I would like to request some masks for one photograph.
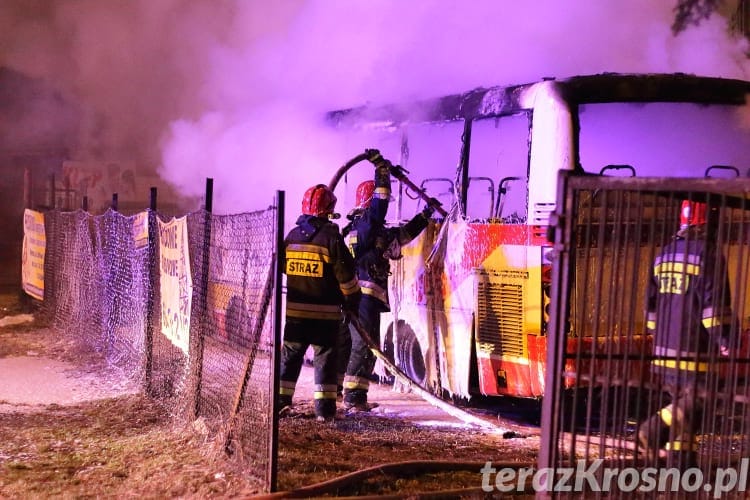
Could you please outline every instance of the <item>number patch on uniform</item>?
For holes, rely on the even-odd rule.
[[[677,294],[681,295],[685,293],[690,283],[690,276],[676,273],[671,273],[667,272],[660,275],[658,277],[660,288],[659,292],[663,294]]]
[[[287,264],[286,274],[290,275],[312,277],[323,277],[323,263],[319,261],[315,261],[296,259],[288,259]]]

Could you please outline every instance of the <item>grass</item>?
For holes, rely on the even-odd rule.
[[[217,436],[200,431],[199,427],[181,425],[155,401],[140,395],[123,396],[72,405],[52,405],[37,407],[0,405],[0,498],[221,498],[250,496],[262,492],[242,464],[223,455]],[[311,409],[303,407],[296,416],[280,419],[278,454],[278,490],[289,491],[335,479],[373,466],[398,462],[439,460],[483,464],[487,461],[529,463],[536,459],[539,443],[537,438],[508,439],[478,431],[418,426],[399,419],[367,414],[343,418],[327,425],[315,422]],[[481,487],[481,474],[477,471],[417,472],[406,470],[393,474],[380,473],[324,491],[324,495],[401,495]],[[0,328],[0,357],[32,355],[56,358],[94,370],[103,363],[90,353],[81,353],[69,339],[37,322]],[[0,317],[12,310],[5,306],[0,295]]]
[[[256,493],[257,489],[230,463],[217,458],[204,438],[188,430],[179,431],[171,428],[168,416],[149,400],[141,396],[125,396],[70,406],[49,405],[43,411],[0,413],[0,495],[11,498],[34,497],[153,497],[211,498]]]

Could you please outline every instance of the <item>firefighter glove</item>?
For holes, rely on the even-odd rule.
[[[442,205],[438,200],[434,198],[430,198],[427,203],[426,207],[423,209],[422,213],[425,218],[430,218],[433,214],[438,206]]]
[[[367,156],[368,161],[370,161],[376,168],[380,167],[385,166],[387,161],[381,154],[378,149],[368,149],[364,151]]]
[[[385,160],[385,163],[381,164],[380,165],[376,167],[376,178],[389,179],[390,179],[390,171],[388,167],[389,164],[387,160]]]

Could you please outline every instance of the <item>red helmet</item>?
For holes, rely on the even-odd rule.
[[[356,191],[355,203],[357,209],[365,209],[369,207],[372,200],[375,189],[375,182],[372,180],[368,180],[363,182],[359,184]]]
[[[687,200],[684,200],[681,205],[680,220],[680,227],[684,229],[690,226],[702,225],[706,223],[706,216],[707,208],[706,204]]]
[[[326,217],[333,214],[337,199],[333,192],[325,184],[317,184],[306,191],[303,198],[302,205],[302,213],[306,215],[310,215],[318,217]]]

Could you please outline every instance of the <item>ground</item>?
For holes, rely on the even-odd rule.
[[[137,387],[91,353],[83,355],[64,335],[40,324],[32,308],[18,302],[18,293],[0,294],[0,492],[1,498],[40,497],[143,497],[217,498],[251,496],[260,491],[236,463],[220,453],[215,439],[205,435],[194,425],[178,425],[155,403],[140,394]],[[464,423],[411,394],[401,394],[384,385],[374,385],[371,398],[382,405],[369,414],[342,417],[331,423],[315,422],[304,392],[311,371],[306,368],[301,377],[295,413],[280,420],[278,455],[278,490],[288,492],[316,485],[320,488],[301,491],[307,496],[392,495],[419,497],[416,492],[453,491],[442,495],[446,498],[482,497],[480,468],[485,462],[527,464],[534,463],[540,442],[532,433],[494,431]],[[369,468],[383,465],[378,473],[367,474]],[[333,482],[329,488],[319,483]],[[387,465],[408,462],[391,468]]]

